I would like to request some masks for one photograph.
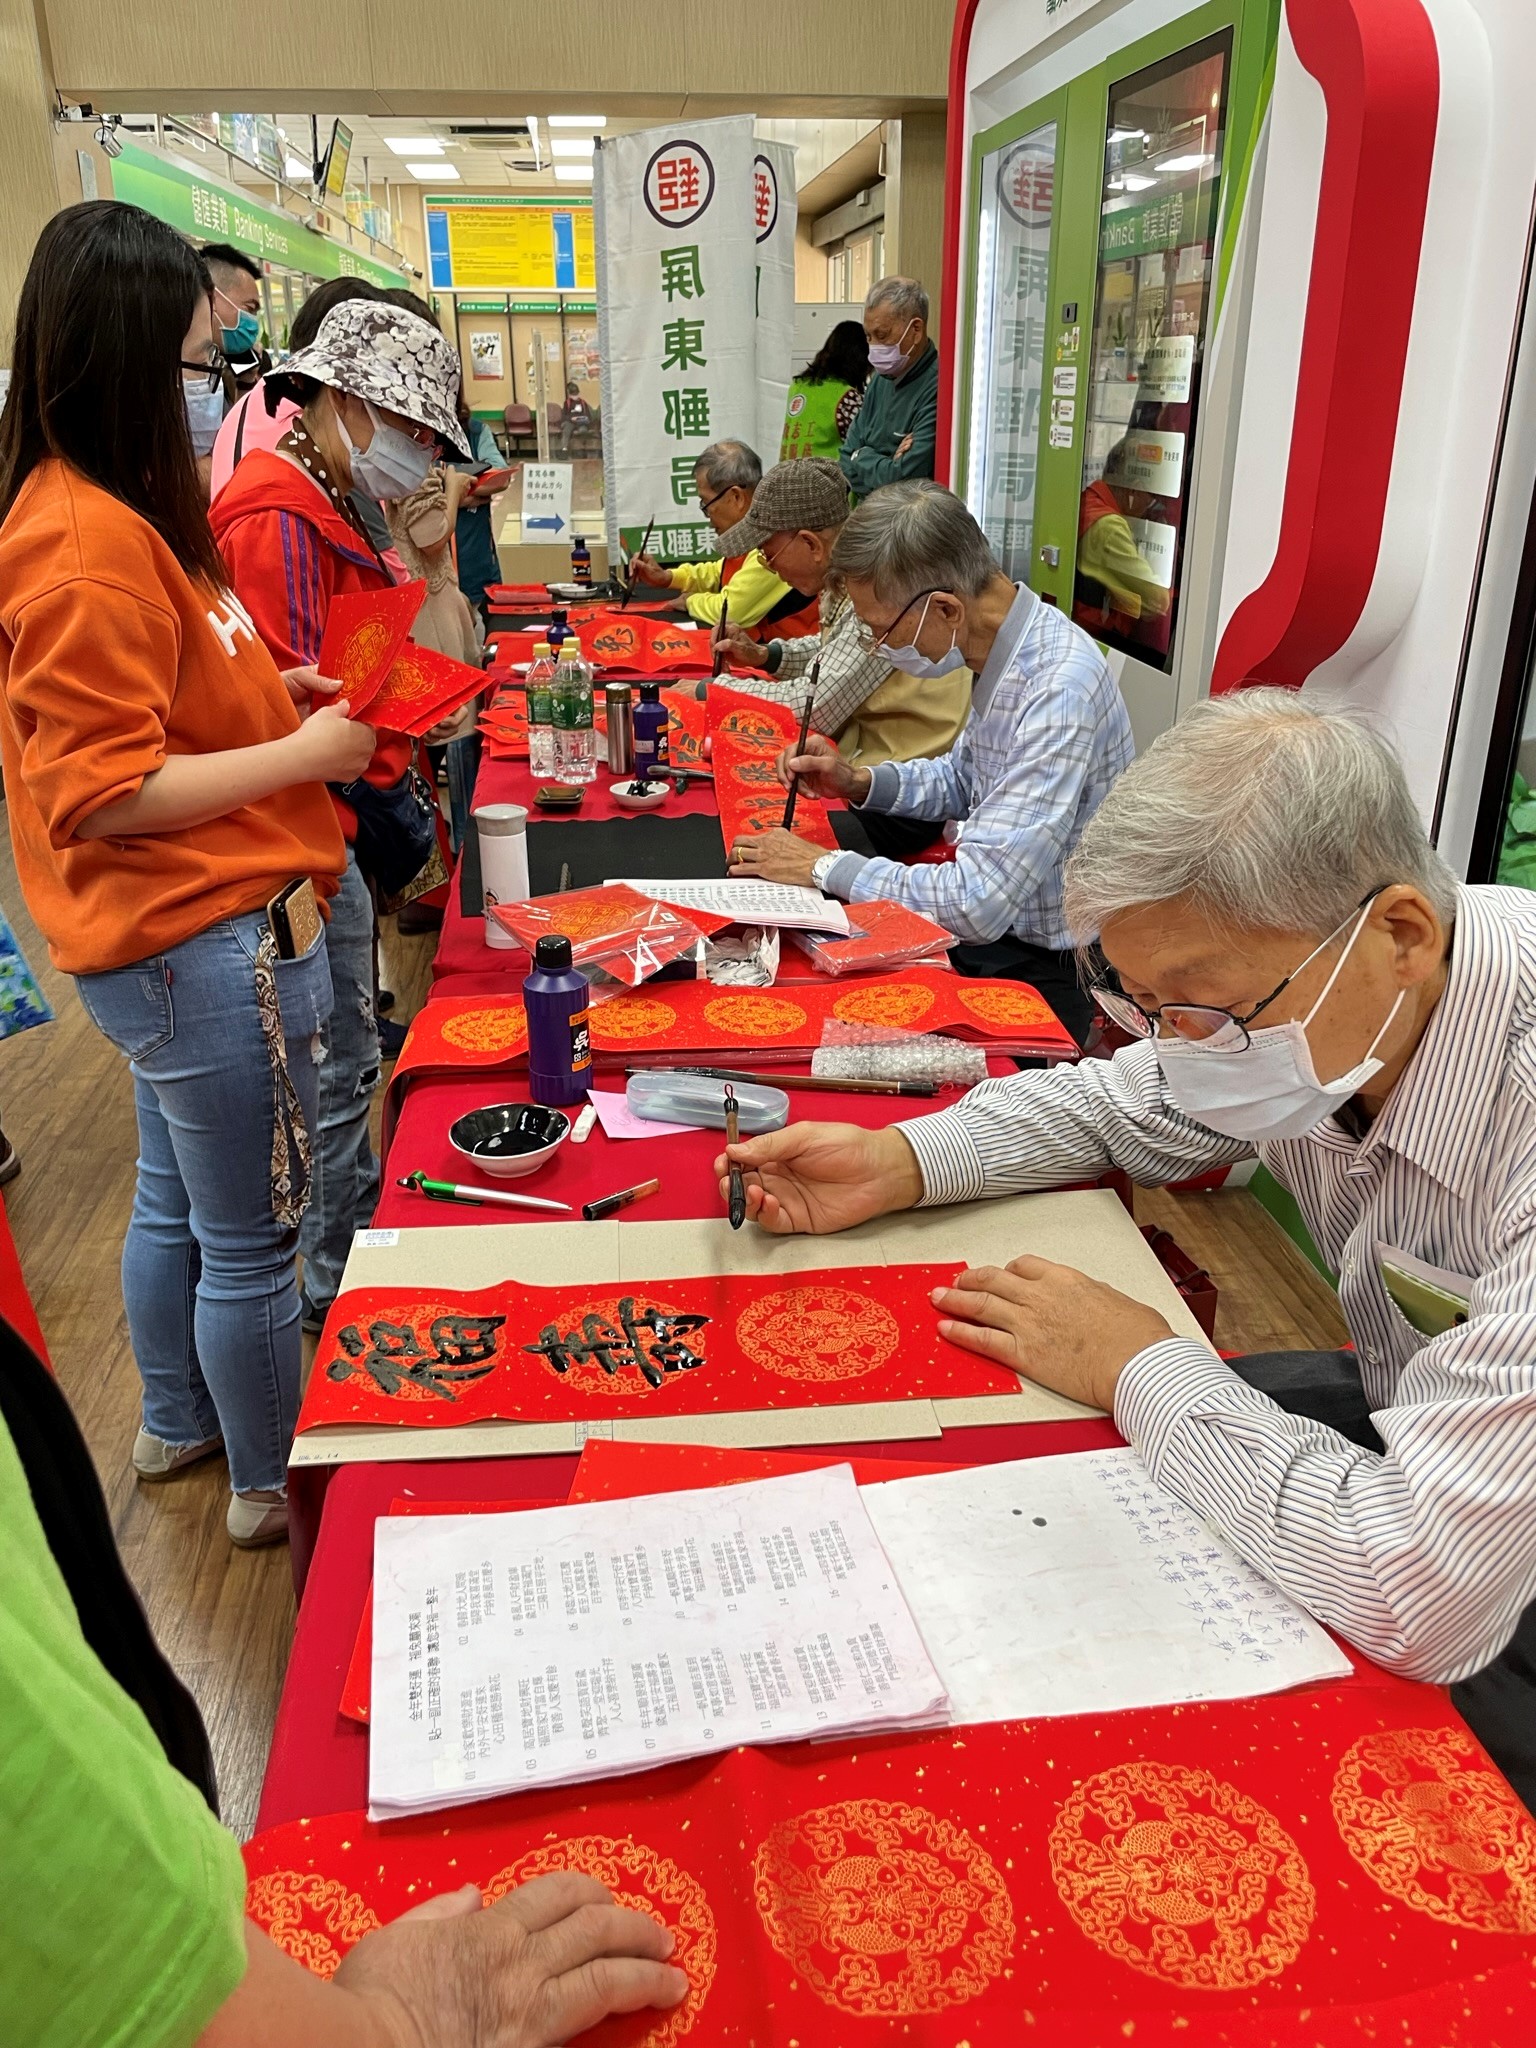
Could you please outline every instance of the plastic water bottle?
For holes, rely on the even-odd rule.
[[[563,644],[552,682],[552,714],[554,749],[554,772],[558,780],[574,785],[594,782],[597,774],[593,698],[593,669],[583,660],[578,636],[572,633]]]
[[[548,642],[537,642],[534,649],[534,657],[526,678],[526,696],[531,772],[536,777],[551,777],[555,772],[555,742],[552,721],[552,686],[556,665]]]

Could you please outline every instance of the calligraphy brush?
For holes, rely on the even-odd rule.
[[[729,623],[728,606],[728,597],[722,591],[722,608],[715,634],[712,650],[712,680],[720,675],[723,638]]]
[[[558,893],[565,893],[570,890],[572,879],[570,864],[566,862],[561,864],[558,886]]]
[[[803,755],[806,746],[819,675],[821,657],[819,653],[810,670],[807,695],[799,733],[796,754]],[[782,830],[792,831],[797,799],[799,775],[791,774],[782,822]]]
[[[736,1083],[758,1083],[782,1089],[800,1089],[822,1092],[848,1092],[930,1098],[937,1094],[937,1084],[929,1081],[899,1080],[890,1081],[861,1077],[846,1077],[785,1075],[779,1072],[688,1065],[665,1069],[628,1067],[625,1074],[665,1071],[691,1074]]]
[[[626,608],[634,594],[635,586],[633,563],[636,558],[632,557],[626,587],[618,608],[621,611]],[[655,523],[654,515],[648,523],[638,554],[643,557],[648,548]]]
[[[732,1159],[729,1164],[728,1215],[732,1230],[742,1228],[746,1213],[746,1200],[743,1170],[739,1162]],[[737,1100],[732,1084],[727,1083],[724,1090],[725,1128],[727,1147],[735,1146],[739,1141],[739,1122]]]

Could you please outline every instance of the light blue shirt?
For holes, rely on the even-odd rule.
[[[1059,952],[1074,943],[1062,913],[1062,870],[1086,824],[1135,753],[1125,702],[1096,643],[1061,613],[1021,586],[974,688],[970,716],[951,750],[945,756],[878,765],[863,809],[907,817],[962,821],[954,862],[909,864],[847,852],[834,862],[824,887],[849,901],[892,900],[934,920],[965,943],[987,943],[1011,932],[1027,943]]]

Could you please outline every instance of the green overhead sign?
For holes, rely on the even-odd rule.
[[[1192,179],[1173,190],[1135,204],[1119,206],[1102,214],[1100,233],[1101,260],[1142,255],[1207,240],[1218,182],[1213,178],[1202,182]]]
[[[134,205],[198,240],[226,241],[252,256],[323,280],[353,274],[387,289],[407,282],[404,273],[312,231],[287,214],[260,205],[228,187],[202,178],[165,159],[125,141],[111,168],[114,198]]]

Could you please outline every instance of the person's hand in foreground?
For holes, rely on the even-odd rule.
[[[738,838],[731,847],[729,871],[730,876],[810,887],[814,863],[829,851],[828,847],[800,838],[778,826],[756,836]]]
[[[733,1159],[746,1169],[747,1218],[773,1234],[832,1234],[879,1215],[913,1206],[923,1191],[916,1155],[898,1129],[868,1130],[853,1124],[803,1123],[741,1141],[715,1158],[722,1204],[729,1200],[728,1164]]]
[[[315,665],[304,665],[282,671],[282,679],[293,702],[303,711],[308,711],[313,699],[327,700],[335,697],[344,687],[339,680],[323,676]]]
[[[931,1297],[940,1314],[939,1331],[948,1341],[1000,1364],[1068,1398],[1110,1413],[1120,1372],[1140,1351],[1175,1334],[1159,1312],[1072,1268],[1025,1254],[1003,1266],[967,1268],[952,1288],[936,1288]]]
[[[630,581],[647,585],[672,588],[671,572],[660,565],[654,557],[644,554],[637,554],[631,558],[629,567]]]
[[[712,654],[719,653],[722,665],[742,669],[765,670],[768,665],[768,651],[765,645],[755,640],[743,629],[727,620],[723,626],[717,622],[711,633],[710,645]]]
[[[574,1871],[533,1878],[487,1909],[474,1885],[429,1900],[356,1944],[327,1983],[287,1957],[247,1922],[248,1968],[241,1985],[200,2037],[199,2048],[259,2048],[279,2040],[287,2048],[558,2048],[612,2014],[674,2007],[687,1995],[688,1979],[668,1962],[675,1936],[648,1914],[621,1908],[602,1884]]]
[[[848,763],[833,740],[821,733],[809,733],[803,751],[792,744],[780,751],[775,763],[778,780],[787,789],[792,778],[798,776],[801,792],[815,799],[860,802],[868,795],[872,777],[869,770],[855,767]]]
[[[349,705],[342,699],[332,699],[314,709],[288,743],[303,754],[304,774],[296,778],[344,784],[363,774],[372,759],[376,744],[376,732],[371,726],[351,719]]]

